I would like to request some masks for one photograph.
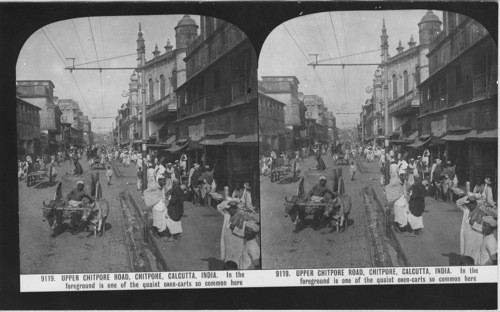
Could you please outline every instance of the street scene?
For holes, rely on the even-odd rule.
[[[239,28],[222,20],[210,17],[183,15],[154,16],[96,17],[67,20],[47,25],[32,34],[22,49],[17,63],[16,100],[17,114],[20,262],[21,274],[213,270],[248,270],[261,268],[261,248],[257,86],[257,58],[249,40]]]
[[[458,13],[427,10],[395,11],[326,12],[298,17],[281,24],[268,36],[259,56],[259,147],[262,224],[262,268],[267,269],[350,267],[497,265],[497,128],[497,46],[488,31],[477,21]]]

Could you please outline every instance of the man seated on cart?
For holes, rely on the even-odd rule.
[[[68,204],[73,207],[77,207],[81,205],[82,204],[82,200],[85,198],[89,199],[90,202],[94,202],[95,198],[92,196],[86,193],[84,190],[85,183],[82,181],[78,181],[77,184],[76,188],[75,188],[68,193],[67,198]]]
[[[313,187],[309,192],[307,198],[309,200],[316,203],[326,203],[335,196],[334,192],[327,187],[326,185],[327,181],[325,176],[321,176],[319,179],[319,183],[314,186]]]

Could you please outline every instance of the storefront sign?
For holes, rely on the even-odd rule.
[[[446,132],[446,118],[443,119],[438,121],[432,121],[431,124],[431,132],[434,136],[439,137],[443,136]]]

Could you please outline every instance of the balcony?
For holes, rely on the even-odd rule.
[[[157,118],[163,118],[165,114],[161,114],[163,113],[167,113],[170,111],[175,111],[177,108],[177,104],[174,98],[169,94],[161,99],[146,107],[146,118],[156,119]]]
[[[419,98],[417,90],[412,90],[397,99],[390,102],[389,105],[389,114],[394,116],[398,116],[406,114],[410,112],[414,109],[418,109],[420,105],[419,104]]]

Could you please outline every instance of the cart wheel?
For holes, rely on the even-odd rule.
[[[97,182],[95,187],[96,191],[95,195],[96,199],[101,199],[102,197],[102,188],[100,182]]]
[[[338,192],[339,194],[343,194],[345,193],[345,189],[343,179],[344,178],[340,177],[338,183]]]
[[[54,195],[54,200],[61,200],[63,196],[62,195],[62,181],[61,181],[57,183]]]

